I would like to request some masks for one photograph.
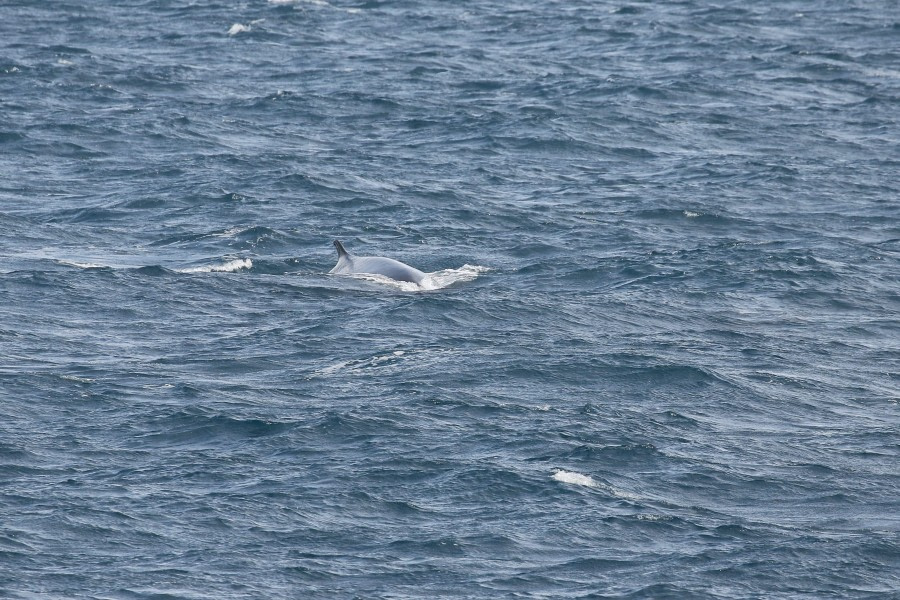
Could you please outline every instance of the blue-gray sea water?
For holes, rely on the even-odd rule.
[[[0,597],[13,599],[554,598],[743,599],[900,598],[900,10],[896,2],[643,0],[542,2],[365,0],[0,0]],[[429,287],[327,273],[336,264],[335,238],[356,254],[393,257],[430,274]]]

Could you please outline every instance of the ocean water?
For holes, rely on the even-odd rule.
[[[1,0],[0,5],[0,597],[13,599],[554,598],[900,598],[900,12],[896,2],[498,1],[267,0]],[[434,289],[328,273],[335,263],[334,238],[357,254],[393,257],[431,274]]]

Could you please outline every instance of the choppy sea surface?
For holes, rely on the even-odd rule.
[[[0,597],[13,599],[388,598],[900,598],[900,13],[896,2],[502,1],[262,0],[3,0],[0,4]],[[336,261],[333,238],[358,254],[389,256],[432,274],[436,290],[328,273]]]

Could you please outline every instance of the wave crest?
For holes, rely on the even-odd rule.
[[[220,272],[235,272],[244,269],[251,269],[253,265],[251,259],[235,259],[222,264],[216,264],[193,267],[178,270],[179,273],[197,273]]]
[[[574,485],[578,485],[586,487],[597,488],[601,485],[595,480],[589,476],[574,472],[559,470],[553,474],[552,479],[560,482]]]

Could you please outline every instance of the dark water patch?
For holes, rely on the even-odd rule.
[[[26,139],[26,135],[24,133],[13,131],[0,131],[0,143],[4,144],[17,142]]]
[[[134,273],[141,276],[160,277],[172,276],[175,273],[171,270],[159,265],[150,265],[139,267],[133,269]]]
[[[697,420],[673,410],[668,410],[658,414],[657,418],[663,423],[680,429],[685,428],[693,428],[699,426],[699,422]]]
[[[151,210],[164,208],[168,205],[167,201],[161,198],[136,198],[134,199],[126,200],[117,206],[125,209],[142,210]]]
[[[174,245],[191,245],[196,242],[215,237],[220,237],[224,235],[224,229],[216,232],[206,233],[191,232],[173,235],[169,235],[165,237],[151,241],[148,245],[154,247],[162,247]]]
[[[60,158],[84,160],[93,159],[99,159],[108,155],[104,152],[96,150],[84,145],[72,142],[65,141],[49,142],[40,142],[35,140],[27,146],[28,155],[37,156],[50,154]]]
[[[45,51],[60,55],[90,55],[91,51],[85,48],[62,45],[51,45],[44,48]]]
[[[738,217],[714,213],[708,213],[698,207],[687,207],[689,208],[661,209],[646,209],[633,213],[634,217],[653,221],[678,223],[690,226],[695,225],[713,225],[732,229],[737,226],[753,224],[753,221]]]
[[[379,437],[386,431],[395,431],[406,427],[390,419],[374,418],[363,415],[350,413],[331,413],[316,423],[315,428],[317,432],[330,435],[338,435],[348,443],[355,443],[367,439]]]
[[[216,198],[221,202],[226,203],[242,203],[249,200],[249,198],[243,194],[235,192],[225,192]],[[204,201],[203,204],[207,204]]]
[[[738,524],[729,524],[716,527],[711,533],[718,539],[732,539],[751,540],[758,537],[758,532],[755,532],[754,530]]]
[[[651,387],[657,385],[676,385],[694,388],[704,388],[710,386],[724,386],[728,388],[734,387],[734,383],[705,368],[691,365],[674,365],[654,364],[638,367],[627,364],[633,360],[629,356],[624,364],[614,364],[614,369],[606,368],[606,377],[617,377],[628,380],[637,379],[643,381],[646,386]]]
[[[331,194],[342,191],[345,189],[328,181],[321,181],[311,176],[301,173],[291,173],[280,177],[275,181],[276,190],[286,190],[296,193],[300,192],[313,193],[326,193]],[[342,205],[346,207],[358,206],[360,202],[352,202],[349,204]],[[338,204],[338,209],[342,206]]]
[[[891,239],[888,239],[872,245],[876,246],[880,250],[885,250],[892,253],[896,252],[900,252],[900,238],[895,238]]]
[[[120,221],[127,218],[127,213],[118,209],[96,206],[87,208],[75,209],[67,209],[56,211],[47,219],[47,222],[54,223],[75,223],[96,224]]]
[[[191,410],[174,413],[142,425],[149,431],[139,438],[141,446],[148,445],[154,447],[207,447],[211,445],[226,444],[233,440],[242,440],[246,441],[280,434],[290,429],[290,424],[251,418],[247,419],[212,413],[205,410]]]
[[[466,555],[459,541],[451,537],[443,537],[441,538],[417,541],[409,540],[400,540],[391,542],[388,546],[391,551],[401,556],[422,556],[423,554],[433,557],[461,557]]]
[[[253,260],[252,272],[259,274],[280,275],[297,274],[299,260],[294,258],[288,258],[280,260]]]
[[[657,448],[650,442],[640,443],[631,442],[629,443],[597,446],[579,445],[558,456],[562,459],[572,459],[596,461],[610,461],[616,463],[621,463],[651,461],[657,459],[661,456]]]
[[[494,467],[495,468],[484,467],[472,467],[456,473],[446,481],[452,496],[463,502],[470,502],[476,498],[491,499],[512,498],[527,495],[531,487],[531,483],[519,474],[511,471]],[[480,490],[476,495],[475,490]]]

